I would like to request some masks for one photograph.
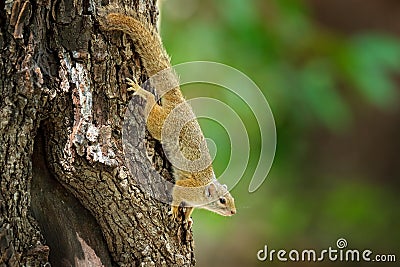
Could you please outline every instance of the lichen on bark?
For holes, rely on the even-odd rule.
[[[154,141],[146,135],[139,101],[131,120],[133,133],[142,138],[133,151],[135,160],[134,170],[129,172],[123,153],[122,130],[126,108],[132,96],[127,90],[124,78],[133,76],[145,78],[146,74],[142,68],[134,46],[127,37],[119,33],[103,33],[98,26],[97,8],[105,3],[99,0],[58,1],[54,0],[14,0],[0,3],[0,183],[0,266],[42,266],[49,262],[56,266],[81,266],[89,262],[97,266],[189,266],[194,264],[192,233],[182,225],[171,220],[167,214],[169,205],[152,198],[137,185],[137,180],[150,178],[158,173],[169,174],[168,166]],[[154,0],[122,1],[118,4],[139,10],[155,25],[158,15],[156,4]],[[148,148],[152,161],[148,159]]]

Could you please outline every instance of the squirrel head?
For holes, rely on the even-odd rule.
[[[233,216],[236,212],[236,208],[234,203],[234,199],[228,190],[226,184],[221,184],[216,180],[205,186],[204,195],[205,199],[206,197],[205,205],[200,208],[203,208],[209,210],[221,215],[226,216]]]
[[[174,175],[180,178],[176,183],[173,189],[173,194],[172,205],[177,206],[192,207],[205,209],[224,216],[231,216],[236,213],[236,209],[234,199],[231,194],[230,194],[226,185],[219,182],[216,178],[211,165],[210,167],[200,172],[193,173],[189,172],[185,172],[178,169],[174,169]],[[204,185],[203,180],[209,181]]]

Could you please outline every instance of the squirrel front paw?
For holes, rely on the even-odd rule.
[[[187,207],[171,206],[171,210],[168,213],[168,215],[172,216],[172,219],[176,221],[180,221],[179,218],[182,217],[182,220],[180,220],[184,223],[188,223],[189,228],[192,226],[193,222],[192,218],[190,216],[193,210],[193,208],[191,207]],[[180,210],[181,207],[183,209],[182,216],[179,216]]]
[[[177,206],[171,206],[171,209],[168,214],[171,215],[173,220],[177,221],[179,216],[179,207]]]

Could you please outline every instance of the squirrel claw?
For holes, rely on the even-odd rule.
[[[127,79],[126,77],[127,83],[130,87],[129,86],[127,90],[130,91],[134,91],[135,93],[133,94],[138,94],[139,90],[140,92],[141,87],[139,86],[135,77],[131,77],[134,79],[131,79],[127,77]]]
[[[131,77],[134,79],[126,78],[128,86],[131,86],[126,90],[130,91],[134,91],[133,95],[137,95],[147,100],[152,99],[154,99],[154,95],[151,93],[145,90],[141,87],[139,85],[134,77]]]
[[[189,218],[184,221],[188,224],[188,228],[191,228],[193,224],[193,219],[191,218]]]
[[[178,220],[179,211],[178,207],[174,206],[172,206],[170,212],[169,210],[168,215],[172,216],[172,219],[176,221]]]
[[[138,84],[138,83],[135,77],[133,76],[132,75],[132,79],[128,77],[126,77],[126,81],[127,80],[129,85],[131,85]]]
[[[179,220],[180,216],[179,215],[180,211],[178,206],[172,206],[168,213],[169,216],[172,216],[172,219],[175,221],[183,223],[188,225],[188,228],[191,228],[193,221],[189,214],[185,213],[187,212],[186,207],[183,207],[183,212],[181,220]]]

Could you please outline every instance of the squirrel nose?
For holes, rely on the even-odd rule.
[[[236,214],[236,210],[231,210],[231,215],[232,215]]]

